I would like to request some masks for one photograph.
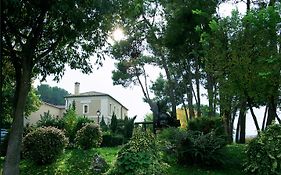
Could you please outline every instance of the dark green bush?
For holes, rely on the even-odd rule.
[[[260,133],[257,137],[252,140],[251,140],[246,149],[246,159],[244,165],[244,169],[247,174],[264,175],[280,175],[281,173],[281,125],[279,124],[274,124],[270,126],[265,130],[266,131]]]
[[[186,136],[177,147],[178,160],[180,164],[196,164],[202,166],[215,166],[222,165],[223,156],[221,152],[222,148],[226,146],[225,139],[216,135],[213,131],[209,132],[210,133],[204,134],[199,131],[187,131],[187,135]]]
[[[124,129],[123,134],[126,139],[127,140],[128,140],[132,137],[134,126],[134,122],[136,118],[136,116],[132,118],[128,118],[127,115],[124,120]]]
[[[151,133],[143,132],[137,129],[130,141],[126,144],[124,146],[118,153],[117,159],[113,167],[108,173],[108,175],[135,175],[146,175],[150,174],[159,175],[165,174],[165,172],[167,165],[162,162],[157,143],[154,137]]]
[[[226,139],[227,139],[225,130],[224,125],[223,119],[220,117],[200,117],[193,119],[189,121],[188,120],[187,127],[188,130],[197,131],[203,132],[205,134],[209,133],[212,131],[214,131],[217,136],[223,137]]]
[[[60,155],[63,151],[66,146],[68,141],[63,132],[60,130],[54,127],[42,127],[44,128],[39,128],[32,132],[26,135],[23,139],[23,153],[24,157],[34,161],[38,164],[48,164],[54,162]]]
[[[94,121],[84,116],[78,116],[76,119],[76,124],[73,128],[74,135],[76,135],[77,131],[79,130],[84,126],[89,123],[94,123]]]
[[[160,132],[157,139],[160,139],[165,160],[170,163],[178,163],[186,165],[190,165],[195,164],[205,166],[216,166],[221,164],[223,159],[222,158],[221,150],[226,144],[224,138],[218,136],[212,131],[206,134],[199,131],[188,131],[178,128],[167,128]]]
[[[117,127],[118,121],[116,116],[113,112],[113,114],[111,118],[110,129],[112,133],[116,133],[117,129]]]
[[[104,117],[103,115],[100,123],[100,126],[103,132],[107,132],[109,128],[108,127],[106,123],[105,122]]]
[[[75,141],[77,146],[85,150],[88,149],[95,147],[99,147],[102,141],[102,134],[101,130],[99,126],[93,123],[88,123],[79,130],[76,135]]]
[[[162,130],[161,131],[157,136],[157,138],[161,144],[161,151],[163,151],[163,159],[168,163],[173,164],[177,163],[178,157],[178,152],[177,148],[179,148],[182,141],[183,140],[187,137],[187,133],[186,130],[180,128],[170,127]]]
[[[102,139],[101,147],[115,147],[123,144],[124,142],[124,136],[122,135],[117,135],[107,134],[103,134]]]

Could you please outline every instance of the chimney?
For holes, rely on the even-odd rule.
[[[80,83],[79,82],[75,82],[74,95],[78,95],[80,92],[79,93],[80,89]]]

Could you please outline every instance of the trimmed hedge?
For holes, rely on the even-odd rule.
[[[42,127],[44,128],[39,128],[32,132],[26,135],[23,139],[23,156],[28,159],[32,160],[38,164],[48,164],[54,162],[62,153],[68,142],[68,141],[63,132],[60,130],[54,127]]]
[[[226,132],[224,127],[224,123],[222,118],[220,117],[197,117],[199,118],[195,118],[189,121],[188,121],[187,125],[187,129],[193,131],[199,131],[204,133],[202,134],[206,134],[212,132],[210,131],[214,131],[214,132],[217,136],[224,137],[227,142],[227,137]]]
[[[124,137],[125,136],[119,135],[105,134],[102,136],[102,140],[101,147],[115,147],[123,144],[125,140]]]
[[[92,123],[88,123],[77,132],[75,140],[77,146],[80,148],[85,149],[83,150],[89,149],[95,147],[99,147],[102,141],[102,133],[100,127],[96,124]]]

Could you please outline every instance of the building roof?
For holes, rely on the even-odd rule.
[[[127,108],[121,103],[110,95],[109,94],[93,91],[88,91],[90,92],[86,92],[77,94],[72,94],[64,97],[67,98],[87,97],[103,96],[107,96],[111,98],[118,103],[124,108],[127,110],[129,109]]]
[[[65,106],[63,105],[56,105],[48,103],[44,101],[41,102],[43,103],[50,106],[60,109],[65,109]]]

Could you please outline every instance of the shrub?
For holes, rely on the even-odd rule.
[[[24,137],[28,134],[36,130],[38,128],[34,126],[33,125],[29,126],[28,125],[24,127],[23,136]]]
[[[162,143],[162,149],[164,153],[164,157],[167,162],[172,163],[178,162],[178,163],[187,165],[194,164],[205,166],[209,166],[218,165],[222,163],[222,156],[220,150],[225,146],[225,142],[224,138],[218,136],[212,131],[209,133],[205,134],[199,131],[188,131],[178,128],[167,128],[160,132],[158,138]]]
[[[226,139],[227,139],[225,130],[224,125],[223,119],[220,117],[200,117],[193,119],[189,121],[188,120],[187,127],[188,130],[197,131],[203,132],[205,134],[209,133],[212,131],[214,131],[217,136],[223,137]]]
[[[121,145],[124,143],[124,136],[120,135],[104,134],[103,133],[101,147],[113,147]]]
[[[184,140],[186,137],[186,130],[180,128],[170,127],[162,130],[161,131],[157,136],[157,138],[161,144],[161,150],[162,150],[164,154],[163,155],[164,160],[168,163],[176,163],[178,159],[178,155],[177,154],[178,152],[177,147],[178,149],[183,139]]]
[[[124,130],[123,134],[126,139],[127,140],[128,140],[132,137],[134,126],[134,122],[136,118],[136,116],[132,118],[130,118],[130,119],[126,116],[124,120]]]
[[[36,130],[26,135],[23,140],[23,156],[34,161],[38,164],[46,164],[54,162],[63,151],[67,144],[67,139],[62,131],[56,128],[52,127],[42,127],[44,128],[39,128]]]
[[[106,123],[105,122],[104,117],[103,115],[100,123],[100,126],[103,132],[104,132],[108,131],[108,127]]]
[[[77,117],[75,122],[76,122],[75,126],[73,128],[74,135],[76,135],[77,131],[79,130],[84,126],[89,123],[94,123],[94,121],[84,116],[79,116]]]
[[[179,163],[184,164],[196,164],[202,166],[215,166],[223,164],[222,159],[223,156],[221,151],[222,149],[226,144],[224,138],[218,136],[212,131],[206,134],[201,133],[203,132],[197,131],[187,131],[186,136],[181,142],[182,143],[178,144],[177,151],[178,159]]]
[[[70,143],[74,144],[73,143],[75,142],[75,138],[78,130],[79,130],[88,123],[93,123],[94,121],[84,116],[78,116],[73,108],[67,110],[63,118],[65,125],[64,130],[65,128],[66,135],[69,139]]]
[[[92,123],[88,123],[77,132],[75,140],[76,141],[76,145],[81,148],[85,150],[88,149],[95,147],[99,147],[102,141],[102,133],[100,127],[97,125]]]
[[[117,131],[117,125],[118,123],[116,115],[113,113],[111,120],[110,127],[111,132],[114,133]]]
[[[64,118],[55,117],[51,115],[49,111],[47,112],[46,112],[42,115],[40,115],[40,120],[36,123],[37,127],[46,127],[50,126],[55,127],[59,129],[63,129],[65,127],[65,123],[63,119]]]
[[[126,144],[124,146],[118,153],[117,159],[113,167],[108,173],[108,175],[114,175],[118,174],[129,175],[141,175],[152,174],[157,175],[164,174],[167,167],[167,165],[162,162],[157,143],[153,135],[150,133],[143,132],[137,129],[130,141]]]
[[[265,130],[266,131],[260,133],[257,137],[250,141],[250,142],[246,148],[246,159],[244,165],[244,169],[247,174],[266,175],[280,175],[281,169],[281,125],[279,124],[274,124],[270,126]]]

